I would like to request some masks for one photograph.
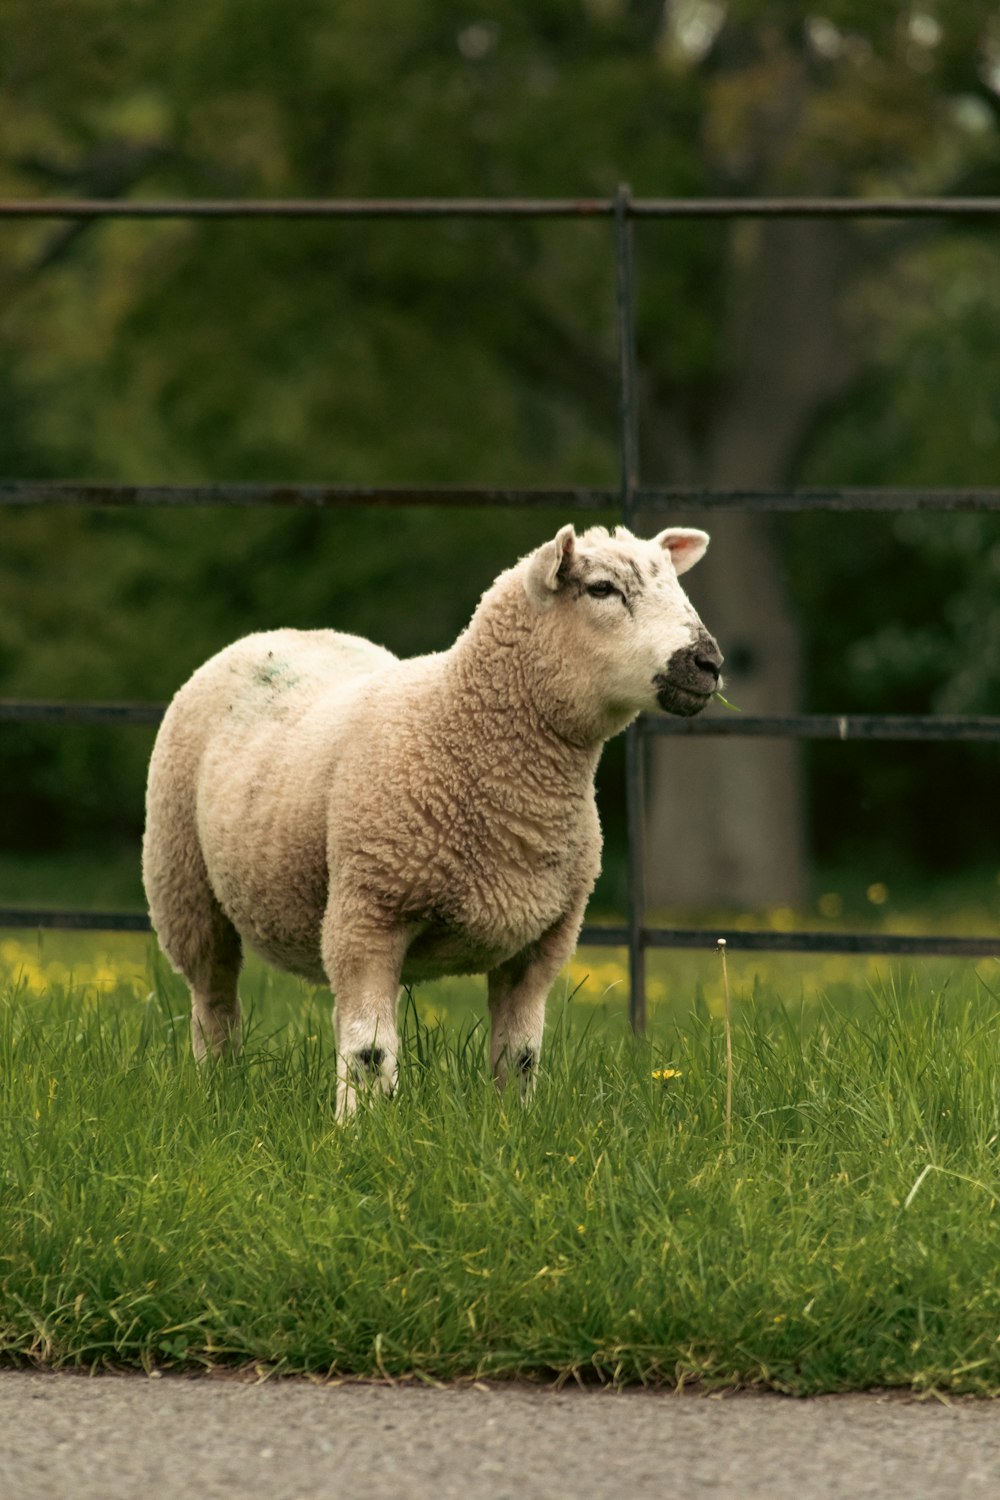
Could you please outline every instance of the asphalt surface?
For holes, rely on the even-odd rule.
[[[126,1497],[266,1497],[270,1500],[325,1500],[329,1497],[420,1500],[584,1500],[588,1497],[712,1496],[724,1500],[864,1500],[937,1500],[1000,1496],[1000,1403],[959,1401],[949,1405],[861,1395],[802,1400],[752,1394],[728,1396],[544,1389],[522,1385],[428,1388],[120,1376],[89,1377],[0,1370],[0,1500],[122,1500]]]

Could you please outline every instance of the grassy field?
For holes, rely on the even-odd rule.
[[[201,1077],[189,1061],[185,993],[141,941],[1,935],[0,940],[0,1359],[66,1366],[172,1368],[257,1364],[276,1371],[439,1378],[521,1374],[627,1382],[761,1384],[796,1393],[891,1386],[954,1391],[1000,1392],[1000,1014],[994,962],[950,974],[939,965],[842,974],[772,959],[766,972],[733,959],[735,1084],[732,1141],[724,1135],[725,1076],[718,960],[666,958],[648,1044],[633,1044],[625,1025],[620,954],[589,955],[556,987],[539,1094],[529,1108],[497,1098],[485,1074],[481,989],[463,982],[429,988],[406,1007],[401,1093],[394,1102],[372,1101],[348,1129],[334,1126],[331,1022],[321,994],[253,967],[246,978],[252,1013],[242,1062]]]

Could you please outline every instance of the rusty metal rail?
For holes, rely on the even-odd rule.
[[[1000,939],[986,936],[916,935],[869,932],[745,930],[721,927],[710,929],[668,929],[642,927],[640,933],[643,946],[704,951],[724,938],[729,949],[753,952],[818,953],[867,956],[977,958],[1000,956]],[[149,917],[143,912],[15,907],[0,907],[0,929],[131,932],[145,935],[152,931]],[[585,924],[580,935],[581,946],[604,948],[627,948],[633,935],[629,924]]]
[[[246,482],[167,485],[54,480],[0,480],[0,507],[37,508],[46,506],[105,507],[114,509],[227,507],[339,509],[373,507],[496,508],[617,512],[622,506],[622,489],[596,487],[368,486]],[[633,512],[740,511],[757,514],[811,511],[878,513],[946,511],[977,512],[1000,510],[1000,487],[797,487],[766,489],[705,489],[635,485],[630,492]]]
[[[675,199],[635,198],[623,187],[613,197],[556,199],[148,200],[0,199],[0,222],[71,220],[307,221],[557,219],[607,219],[613,227],[618,334],[620,484],[615,488],[583,487],[548,488],[313,485],[215,483],[179,486],[11,479],[0,483],[0,507],[85,506],[117,508],[222,506],[339,508],[361,506],[503,507],[617,513],[630,525],[640,513],[738,510],[752,513],[1000,511],[1000,487],[793,487],[777,489],[685,489],[641,484],[635,398],[635,300],[631,234],[636,223],[646,221],[824,218],[882,220],[922,218],[980,221],[1000,218],[1000,198],[853,198]],[[728,715],[687,721],[645,716],[627,734],[626,767],[629,848],[629,914],[626,924],[585,926],[580,941],[595,946],[626,946],[629,952],[631,1022],[638,1031],[645,1025],[645,956],[649,947],[713,948],[721,936],[733,950],[965,957],[1000,956],[1000,937],[827,932],[791,932],[663,928],[645,925],[642,736],[647,735],[764,736],[846,741],[1000,742],[1000,718],[980,716],[802,715],[778,716]],[[162,704],[28,702],[0,700],[0,724],[156,725],[163,713]],[[143,913],[40,909],[0,907],[0,926],[147,932],[149,921]]]
[[[1000,716],[914,715],[809,715],[764,716],[739,713],[713,716],[709,714],[690,719],[669,718],[659,715],[642,715],[640,723],[644,733],[681,737],[740,737],[789,738],[813,741],[851,741],[1000,743]],[[166,704],[152,703],[0,699],[0,723],[156,726],[161,720]]]
[[[120,199],[88,200],[57,198],[0,200],[0,219],[21,220],[175,219],[194,220],[509,219],[516,218],[550,219],[599,218],[655,219],[808,218],[987,218],[1000,215],[1000,197],[881,197],[861,198],[787,197],[687,199],[636,198],[627,192],[613,197],[554,199],[540,198],[288,199]]]

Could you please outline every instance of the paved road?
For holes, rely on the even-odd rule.
[[[897,1500],[971,1500],[1000,1495],[1000,1403],[958,1402],[951,1406],[861,1395],[801,1401],[762,1395],[720,1397],[544,1389],[519,1386],[428,1388],[143,1377],[83,1377],[0,1370],[0,1500],[123,1500],[127,1497],[265,1497],[269,1500],[383,1500],[579,1500],[709,1495],[715,1500]]]

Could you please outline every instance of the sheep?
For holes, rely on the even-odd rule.
[[[352,1115],[363,1083],[392,1094],[398,1077],[396,1013],[400,986],[447,975],[487,973],[491,1067],[498,1088],[514,1075],[527,1096],[534,1087],[548,990],[575,947],[586,903],[599,872],[602,839],[594,795],[594,775],[604,742],[648,708],[689,716],[701,711],[719,685],[722,656],[677,580],[705,554],[706,533],[679,527],[642,541],[623,528],[576,531],[570,523],[496,579],[453,646],[439,653],[404,660],[365,639],[331,630],[275,629],[238,639],[198,669],[169,704],[153,749],[148,780],[142,872],[153,926],[166,955],[192,991],[192,1045],[197,1060],[235,1054],[241,1045],[241,1009],[237,985],[244,943],[275,965],[334,990],[338,1120]]]

